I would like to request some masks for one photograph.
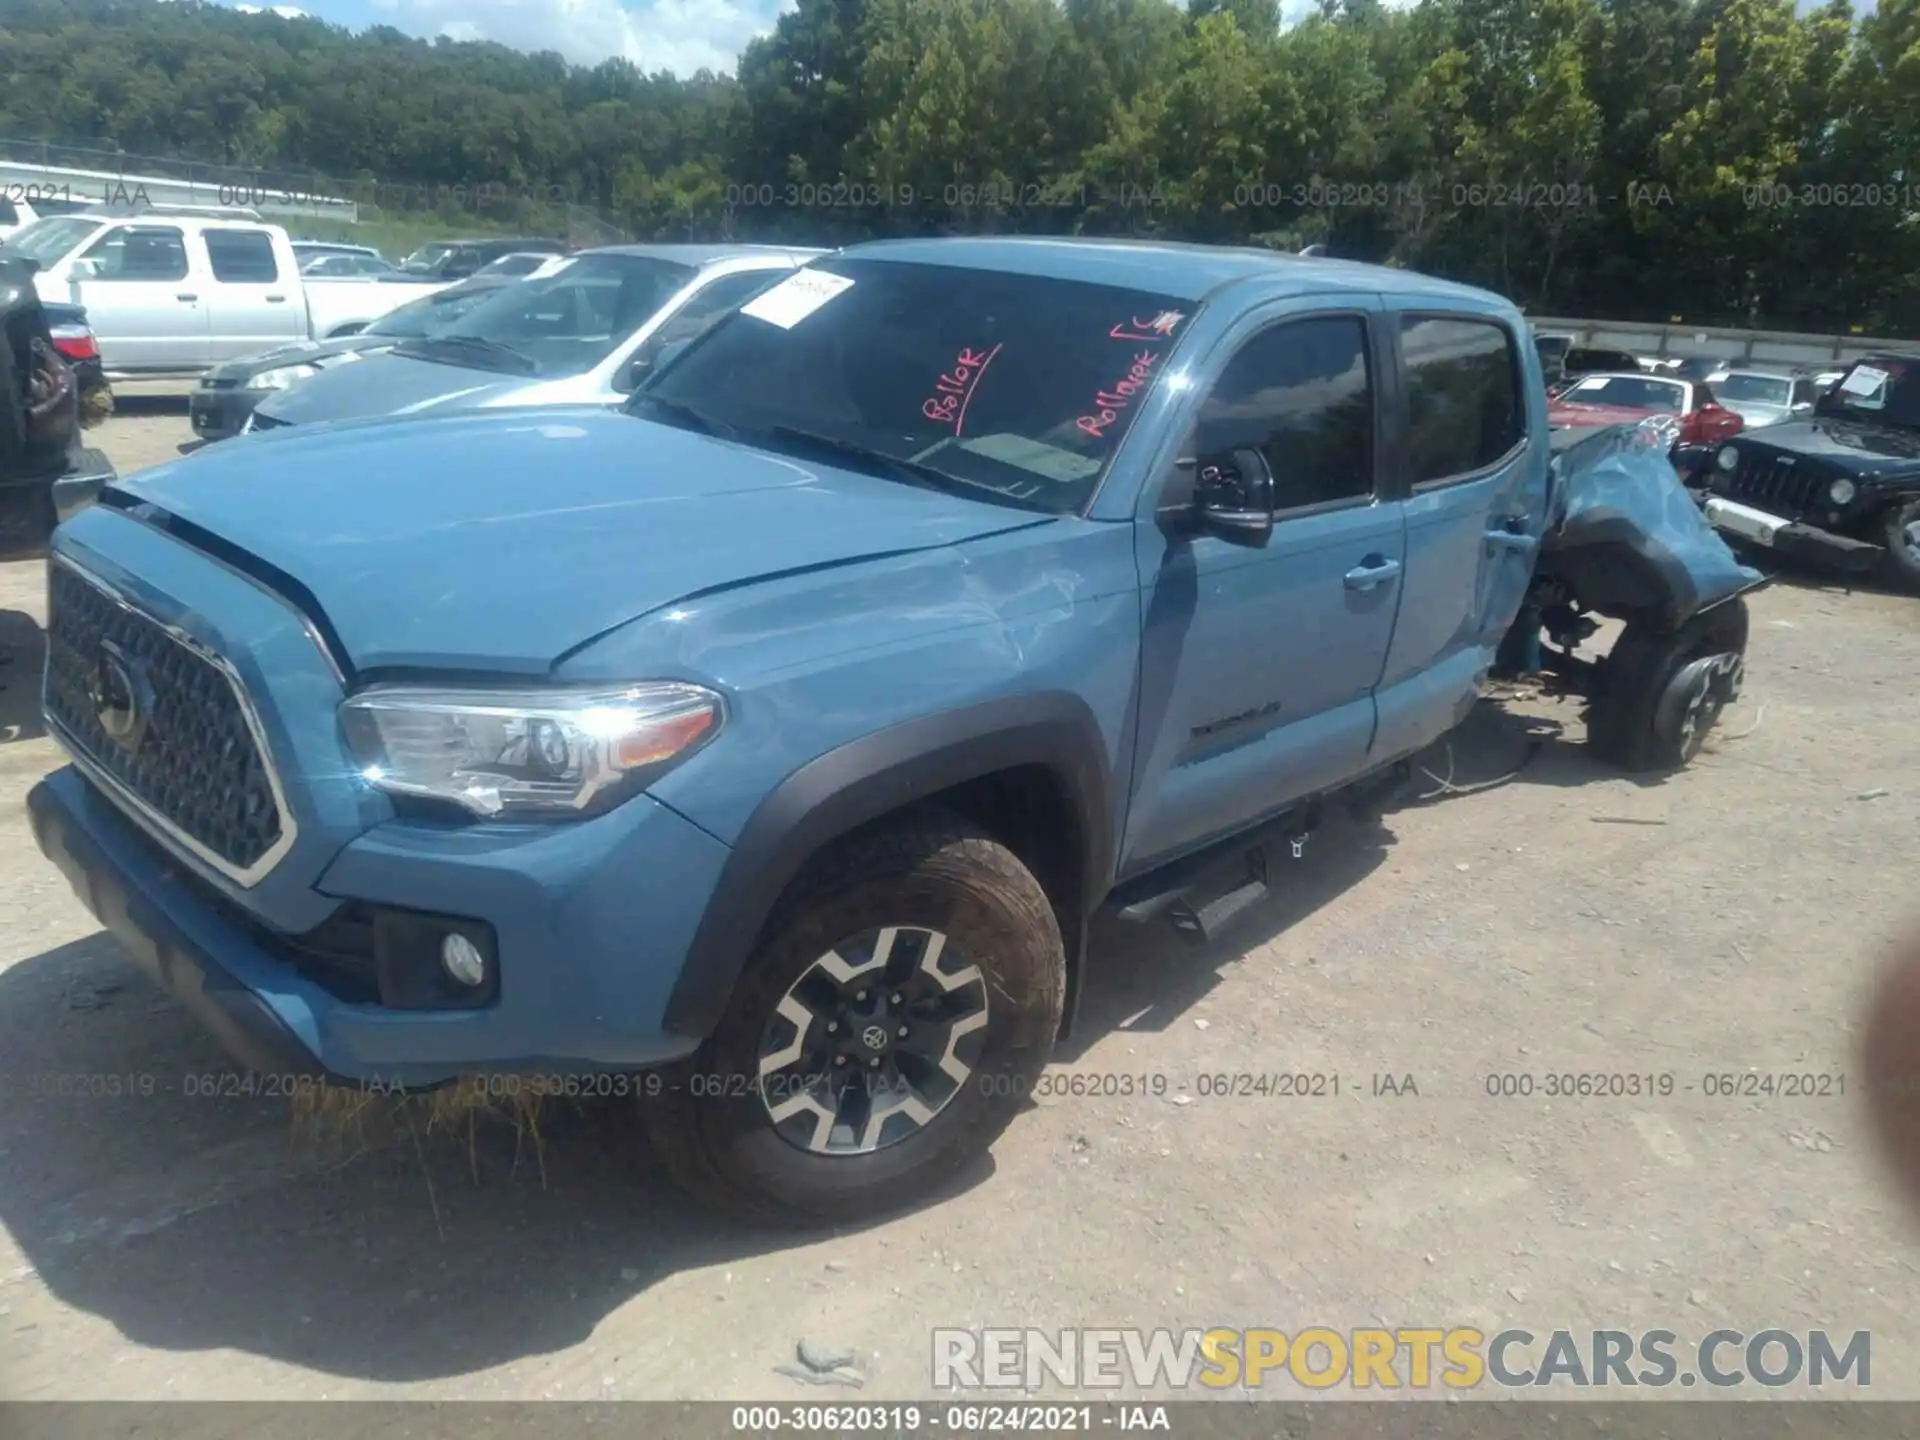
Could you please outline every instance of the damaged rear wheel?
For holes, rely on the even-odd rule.
[[[1588,742],[1599,758],[1632,772],[1679,769],[1695,757],[1724,708],[1739,697],[1750,620],[1744,600],[1736,597],[1696,615],[1675,630],[1665,631],[1639,620],[1631,621],[1599,668],[1588,714]]]
[[[1890,508],[1884,518],[1886,552],[1885,565],[1890,581],[1911,593],[1920,593],[1920,498]]]

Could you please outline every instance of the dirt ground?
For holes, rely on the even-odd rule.
[[[1116,921],[1097,931],[1082,1028],[1058,1059],[1061,1074],[1166,1076],[1162,1098],[1046,1098],[1022,1116],[979,1172],[941,1202],[883,1224],[800,1241],[723,1226],[666,1186],[621,1111],[550,1115],[538,1146],[500,1129],[401,1140],[358,1156],[293,1135],[284,1100],[203,1097],[187,1079],[224,1069],[218,1050],[125,962],[31,842],[25,793],[61,759],[36,719],[43,571],[21,564],[0,570],[0,886],[0,1345],[0,1395],[16,1398],[771,1398],[796,1402],[928,1396],[932,1326],[1410,1326],[1551,1329],[1872,1331],[1874,1398],[1920,1398],[1916,1223],[1882,1178],[1857,1097],[1728,1099],[1705,1093],[1709,1073],[1853,1073],[1862,995],[1890,935],[1917,910],[1912,857],[1920,853],[1920,601],[1792,579],[1755,596],[1747,698],[1694,768],[1640,785],[1589,763],[1572,704],[1484,709],[1427,764],[1461,788],[1519,771],[1507,784],[1398,806],[1376,824],[1337,819],[1283,870],[1279,894],[1211,949]],[[1675,1075],[1669,1098],[1493,1098],[1487,1076],[1575,1071]],[[95,432],[123,472],[173,458],[190,442],[181,403],[147,399]],[[860,1391],[810,1389],[779,1373],[802,1336],[854,1348],[867,1381]],[[1274,1071],[1338,1074],[1338,1099],[1203,1095],[1204,1075]],[[152,1094],[63,1096],[61,1078],[102,1074]],[[1375,1095],[1383,1073],[1418,1093]]]

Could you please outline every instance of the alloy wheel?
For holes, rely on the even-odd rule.
[[[937,930],[890,925],[850,937],[817,958],[785,993],[763,1031],[759,1053],[759,1094],[777,1133],[801,1150],[828,1155],[864,1155],[902,1141],[926,1126],[958,1096],[976,1069],[988,1022],[988,994],[982,973]]]

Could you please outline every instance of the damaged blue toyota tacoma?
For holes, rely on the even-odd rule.
[[[1128,243],[950,238],[860,245],[797,270],[672,356],[622,412],[565,409],[344,424],[260,435],[116,482],[54,538],[44,717],[72,759],[31,794],[36,839],[124,948],[249,1067],[408,1088],[503,1072],[632,1077],[655,1146],[678,1181],[731,1211],[771,1222],[835,1222],[908,1204],[979,1155],[1012,1120],[1099,965],[1085,938],[1101,905],[1207,933],[1265,888],[1249,877],[1207,899],[1207,870],[1309,827],[1327,800],[1368,790],[1463,719],[1497,665],[1579,675],[1603,757],[1637,769],[1683,765],[1736,686],[1747,634],[1741,579],[1717,580],[1637,515],[1631,484],[1574,507],[1550,440],[1539,363],[1520,312],[1498,296],[1393,270],[1255,251]],[[1627,622],[1613,660],[1573,657],[1595,611]],[[1705,529],[1667,467],[1662,492]]]

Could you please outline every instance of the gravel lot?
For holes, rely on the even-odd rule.
[[[771,1398],[805,1402],[926,1395],[931,1326],[1387,1326],[1668,1329],[1691,1341],[1716,1328],[1872,1331],[1874,1396],[1920,1399],[1913,1223],[1881,1176],[1856,1098],[1732,1099],[1707,1096],[1702,1077],[1727,1071],[1850,1073],[1863,993],[1890,935],[1915,909],[1912,857],[1920,853],[1920,601],[1793,580],[1755,596],[1748,697],[1695,768],[1661,783],[1633,784],[1587,762],[1573,705],[1488,706],[1430,764],[1460,787],[1521,771],[1509,784],[1398,807],[1380,823],[1332,822],[1285,875],[1281,894],[1211,950],[1115,923],[1097,932],[1084,1027],[1058,1061],[1062,1074],[1167,1076],[1164,1098],[1045,1098],[1017,1122],[989,1163],[944,1202],[878,1226],[800,1241],[722,1227],[664,1185],[620,1111],[551,1116],[538,1144],[498,1127],[372,1146],[291,1133],[285,1100],[189,1095],[186,1078],[221,1070],[219,1051],[124,961],[30,841],[23,798],[60,757],[35,718],[42,568],[15,564],[0,571],[0,882],[0,1367],[0,1395],[22,1398]],[[140,398],[95,434],[124,473],[191,449],[182,402]],[[1489,1074],[1673,1073],[1666,1098],[1491,1098]],[[809,1389],[778,1373],[802,1335],[855,1348],[868,1380],[861,1391]],[[1203,1096],[1203,1075],[1277,1071],[1338,1074],[1338,1099]],[[150,1097],[73,1097],[35,1077],[153,1076]],[[1376,1096],[1378,1074],[1412,1078],[1417,1094]]]

